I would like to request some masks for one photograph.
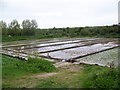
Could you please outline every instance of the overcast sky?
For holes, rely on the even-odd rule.
[[[118,21],[120,25],[120,2],[119,0],[118,9]]]
[[[45,28],[62,27],[72,27],[89,26],[104,25],[108,25],[117,24],[118,22],[118,1],[120,0],[0,0],[0,20],[3,20],[9,23],[14,19],[16,19],[21,23],[25,19],[36,19],[40,28]]]

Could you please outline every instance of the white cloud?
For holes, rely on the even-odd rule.
[[[25,19],[36,19],[38,23],[40,28],[57,27],[70,27],[79,26],[100,25],[104,25],[117,23],[118,19],[118,1],[120,0],[1,0],[0,3],[2,3],[2,5],[0,8],[1,10],[2,8],[2,15],[0,18],[1,19],[6,20],[4,21],[9,22],[13,19],[16,19],[21,22]]]

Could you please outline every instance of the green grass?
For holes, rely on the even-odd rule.
[[[3,87],[6,88],[8,87],[13,88],[20,88],[33,86],[31,87],[36,88],[120,88],[118,85],[118,78],[120,74],[117,68],[115,69],[110,68],[106,67],[102,67],[93,65],[70,65],[69,67],[63,68],[59,68],[56,70],[52,63],[48,61],[40,59],[31,59],[30,57],[29,61],[22,61],[18,59],[2,55],[2,59],[3,69],[2,67],[3,73],[2,72],[3,78]],[[44,73],[45,72],[53,72],[53,71],[59,74],[55,75],[45,78],[37,78],[31,77],[29,76],[33,76],[39,73],[39,75]],[[75,70],[78,69],[77,71]]]
[[[2,38],[2,42],[6,42],[15,41],[25,40],[29,40],[40,39],[40,37],[32,36],[11,36],[13,37],[5,36],[3,34]]]
[[[84,77],[86,78],[82,78],[83,80],[83,87],[90,88],[120,88],[118,85],[118,77],[119,73],[118,69],[114,69],[105,67],[104,68],[99,66],[85,65],[84,68]]]
[[[36,86],[34,87],[39,88],[81,88],[81,82],[82,84],[81,78],[78,77],[81,77],[83,74],[82,69],[77,71],[77,72],[72,71],[67,69],[67,68],[72,67],[76,66],[74,67],[78,68],[83,66],[79,65],[73,65],[75,66],[72,65],[66,68],[59,68],[59,71],[57,75],[52,77],[49,77],[46,79],[39,80]]]
[[[2,58],[1,57],[2,57],[0,53],[0,89],[2,88]]]
[[[50,39],[55,38],[61,38],[61,36],[56,36],[58,35],[54,36],[56,35],[45,35],[47,36],[43,35],[39,35],[27,36],[14,36],[10,37],[7,35],[3,35],[2,38],[2,42],[6,42],[15,41],[27,40],[31,40],[42,39],[48,39],[52,38]],[[67,36],[62,36],[62,38],[66,37]]]
[[[10,57],[3,55],[2,56],[2,67],[3,65],[2,70],[3,78],[17,76],[21,76],[22,74],[31,73],[47,72],[50,72],[55,70],[55,68],[52,64],[52,62],[46,61],[48,60],[40,59],[34,58],[36,59],[29,58],[29,59],[28,61],[22,60],[18,60],[20,59]]]
[[[28,61],[20,60],[16,58],[9,57],[4,55],[2,55],[2,72],[3,86],[4,88],[4,84],[6,88],[7,86],[7,81],[10,81],[22,76],[27,75],[33,74],[36,73],[51,72],[56,70],[52,63],[46,60],[42,59],[35,59],[29,58],[29,59]]]
[[[48,79],[43,79],[39,80],[36,86],[34,87],[39,88],[108,88],[106,89],[110,88],[111,89],[120,88],[118,85],[118,72],[119,74],[118,70],[105,67],[96,66],[92,65],[78,65],[78,67],[79,67],[83,66],[82,67],[84,68],[77,72],[65,71],[66,70],[61,71],[62,73],[63,74],[58,74],[57,76],[46,78]]]

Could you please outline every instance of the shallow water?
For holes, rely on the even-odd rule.
[[[54,46],[43,47],[39,48],[27,49],[22,52],[24,52],[29,53],[33,51],[41,53],[39,52],[45,52],[55,50],[67,48],[71,47],[85,45],[81,43],[73,43],[71,44],[67,44]]]
[[[106,43],[108,44],[96,44],[88,46],[78,47],[79,48],[74,48],[63,50],[52,52],[49,53],[50,56],[54,58],[63,59],[69,59],[74,58],[80,56],[86,55],[94,52],[99,52],[99,51],[111,48],[117,46],[117,44],[110,44]],[[47,53],[45,53],[43,54],[40,55],[47,56]]]
[[[40,42],[32,41],[30,44],[29,42],[27,46],[26,44],[28,43],[24,44],[18,44],[18,46],[16,45],[10,45],[11,47],[9,48],[19,50],[20,49],[24,49],[28,48],[28,49],[36,47],[43,47],[51,45],[50,46],[60,45],[64,44],[62,45],[67,44],[71,43],[69,44],[74,43],[78,43],[82,41],[86,41],[90,42],[92,41],[91,40],[95,40],[97,39],[85,39],[81,38],[83,39],[73,40],[75,39],[71,40],[62,40],[64,41],[58,40],[53,40],[45,42]],[[90,40],[91,41],[87,41],[89,40]],[[32,44],[32,45],[31,46],[31,44]],[[15,47],[14,48],[14,46],[15,46]]]
[[[95,43],[93,38],[92,40],[91,38],[88,42],[88,38],[87,40],[78,40],[72,41],[60,42],[52,43],[40,44],[36,45],[38,44],[34,45],[32,45],[17,47],[13,47],[9,49],[17,50],[17,51],[22,52],[28,53],[31,54],[45,52],[49,52],[47,51],[51,52],[52,50],[56,50],[56,51],[60,49],[63,49],[61,50],[68,48],[74,47],[74,48],[79,46],[91,44],[89,43]],[[10,48],[7,48],[8,49]]]
[[[109,62],[110,64],[113,59],[116,66],[118,64],[114,58],[110,58],[107,61],[108,57],[113,56],[115,52],[109,55],[107,54],[101,54],[99,53],[92,57],[92,55],[84,57],[85,58],[80,58],[80,56],[88,55],[92,53],[97,52],[108,49],[114,47],[118,46],[118,45],[114,43],[114,40],[110,40],[111,42],[108,42],[108,41],[108,39],[104,39],[101,41],[101,39],[100,40],[95,38],[95,39],[86,39],[81,38],[83,39],[76,39],[64,40],[57,40],[45,41],[39,42],[39,39],[38,42],[36,41],[29,42],[27,46],[27,41],[25,46],[24,43],[20,45],[14,47],[14,43],[13,46],[11,43],[11,47],[6,47],[2,52],[2,53],[15,57],[20,57],[26,58],[30,57],[34,58],[40,56],[44,56],[49,58],[49,56],[55,59],[65,60],[66,59],[70,59],[72,58],[77,60],[79,62],[89,64],[98,64],[102,66],[109,65]],[[102,43],[103,40],[104,41],[108,43]],[[71,49],[66,49],[64,48],[69,48]],[[82,45],[86,45],[87,46],[82,46]],[[76,59],[77,57],[80,59]],[[74,48],[70,48],[71,47],[74,47]],[[50,51],[49,52],[49,53],[46,52]],[[75,46],[80,46],[78,47]],[[104,52],[106,52],[105,50]],[[96,43],[98,44],[95,44]],[[33,45],[30,45],[31,44]],[[60,50],[61,49],[63,50]],[[87,58],[88,57],[90,58]]]

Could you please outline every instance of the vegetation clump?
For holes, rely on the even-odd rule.
[[[33,60],[33,58],[29,58],[28,61],[20,60],[16,58],[9,57],[4,55],[2,55],[2,73],[3,79],[8,77],[9,79],[9,77],[20,76],[28,74],[36,73],[47,72],[51,72],[56,70],[55,66],[51,63],[53,62],[46,61],[48,60],[34,58]]]
[[[118,69],[116,68],[109,68],[105,67],[105,68],[97,66],[93,66],[95,67],[89,65],[87,66],[85,66],[85,70],[84,71],[86,78],[84,78],[83,83],[83,87],[92,88],[112,88],[110,89],[116,88],[120,88],[119,84],[118,86],[119,81],[118,78],[120,73]]]
[[[88,27],[71,27],[61,28],[57,28],[53,27],[55,28],[42,29],[38,28],[38,24],[37,24],[36,20],[31,20],[25,19],[27,20],[23,20],[22,24],[20,25],[17,20],[15,20],[11,21],[11,23],[7,25],[6,22],[2,21],[0,21],[0,25],[2,28],[2,40],[3,42],[8,41],[26,40],[33,39],[50,38],[54,38],[69,37],[67,38],[76,37],[103,37],[116,38],[120,37],[119,35],[120,31],[119,29],[118,31],[118,25],[116,24],[108,26],[98,26],[90,27],[92,26]],[[12,37],[9,37],[10,36]]]

